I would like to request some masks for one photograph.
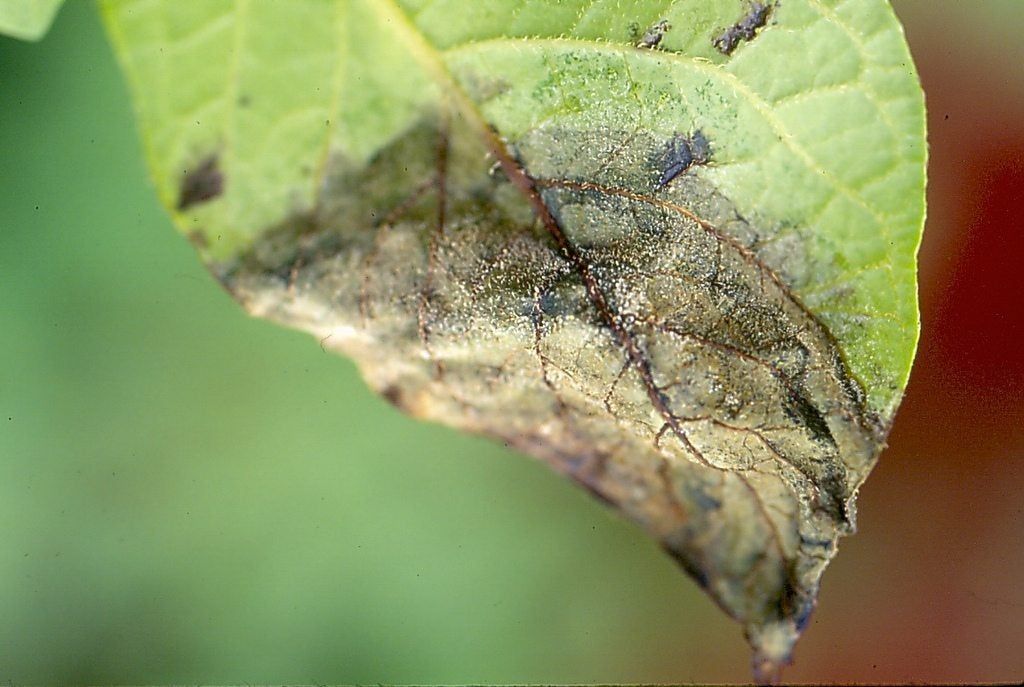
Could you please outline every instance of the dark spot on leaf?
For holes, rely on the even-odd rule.
[[[790,564],[787,568],[782,584],[782,592],[778,601],[779,611],[783,617],[793,616],[798,629],[802,629],[808,620],[813,609],[813,604],[802,603],[800,598],[802,595],[796,580],[797,576],[794,566]]]
[[[779,3],[765,3],[754,1],[749,6],[747,13],[737,22],[723,31],[720,35],[714,38],[712,42],[715,48],[724,55],[731,55],[741,41],[749,41],[754,39],[758,31],[765,26],[769,17]]]
[[[667,185],[674,179],[694,165],[702,165],[708,163],[711,158],[711,149],[708,141],[702,131],[698,130],[689,136],[676,135],[668,144],[662,162],[663,172],[656,187],[661,188]]]
[[[852,533],[855,525],[846,500],[852,495],[850,490],[844,486],[844,476],[833,469],[825,469],[822,474],[820,482],[822,486],[820,505],[824,511],[838,523],[840,530],[845,533]]]
[[[402,397],[402,390],[396,386],[389,386],[380,391],[382,397],[390,404],[400,410],[403,410]]]
[[[635,47],[642,48],[653,49],[657,47],[660,43],[665,34],[671,27],[670,23],[666,20],[662,19],[649,27],[637,42]]]
[[[181,211],[198,204],[204,203],[216,198],[222,194],[224,189],[224,177],[218,166],[218,159],[216,155],[210,155],[201,162],[194,169],[186,170],[180,189],[177,210]]]
[[[789,406],[784,408],[790,416],[795,420],[803,423],[817,442],[833,446],[837,444],[828,426],[827,422],[819,410],[804,394],[794,393],[789,398]]]

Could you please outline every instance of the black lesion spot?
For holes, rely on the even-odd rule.
[[[851,532],[854,525],[847,503],[851,495],[851,489],[848,485],[849,478],[842,464],[824,467],[822,476],[818,479],[818,493],[817,506],[823,511],[828,514],[839,527],[841,531]]]
[[[784,411],[796,422],[807,429],[815,441],[826,446],[833,447],[837,445],[834,437],[823,414],[806,395],[798,390],[793,390],[786,399],[787,403],[783,407]]]
[[[207,202],[220,196],[224,189],[224,176],[218,166],[218,158],[215,154],[209,156],[192,169],[185,171],[180,189],[178,202],[176,207],[178,211],[183,211],[193,206]]]
[[[798,580],[795,561],[790,560],[785,563],[786,567],[785,574],[777,600],[777,606],[780,617],[785,618],[796,616],[796,623],[801,626],[805,623],[814,605],[808,604],[803,599],[804,595],[801,591],[801,586]]]
[[[666,186],[693,166],[707,164],[711,159],[711,147],[706,137],[699,129],[689,136],[677,135],[670,141],[664,153],[661,163],[662,172],[657,185],[659,189]]]
[[[672,26],[667,20],[663,19],[649,26],[642,36],[635,41],[636,48],[642,48],[653,49],[657,48],[665,34]]]
[[[714,47],[721,53],[725,55],[731,55],[741,41],[752,41],[756,36],[758,31],[765,26],[768,20],[778,3],[765,3],[753,1],[749,4],[748,11],[739,21],[726,29],[719,35],[712,40]]]

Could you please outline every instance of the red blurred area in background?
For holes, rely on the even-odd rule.
[[[825,577],[819,608],[785,679],[815,681],[824,676],[849,681],[1020,681],[1024,676],[1024,440],[1024,126],[1024,50],[1018,38],[1024,31],[1024,2],[1004,13],[1002,22],[968,22],[968,13],[985,11],[987,3],[939,3],[918,1],[896,2],[924,85],[929,111],[929,217],[921,253],[922,340],[907,394],[879,464],[862,491],[859,506],[860,535],[843,542],[842,551]]]
[[[980,412],[980,421],[1020,418],[1021,399],[1024,394],[1024,357],[1021,353],[1024,315],[1021,269],[1024,246],[1024,135],[995,142],[983,141],[956,176],[962,190],[957,199],[967,216],[952,256],[953,264],[944,283],[932,280],[926,299],[929,335],[923,343],[920,373],[936,376],[953,396],[984,401],[971,407],[972,414]],[[941,261],[941,256],[926,253],[931,262]],[[956,131],[956,136],[971,136],[969,131]]]

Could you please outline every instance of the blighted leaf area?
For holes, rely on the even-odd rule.
[[[811,611],[822,571],[835,552],[838,537],[853,530],[855,493],[877,456],[884,434],[847,371],[834,340],[758,255],[766,230],[738,213],[733,203],[700,175],[702,164],[713,160],[714,141],[703,132],[667,139],[643,132],[542,125],[496,149],[449,111],[427,117],[361,167],[335,154],[316,207],[273,228],[246,256],[218,268],[222,281],[251,312],[306,330],[356,360],[370,385],[407,413],[499,439],[544,460],[629,516],[657,539],[730,615],[744,623],[762,677],[784,663]],[[496,157],[505,173],[490,173]],[[680,145],[691,159],[680,166]]]

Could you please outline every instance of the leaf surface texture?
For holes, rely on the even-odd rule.
[[[174,3],[157,0],[109,0],[103,4],[106,23],[131,86],[157,192],[222,283],[253,313],[308,331],[358,362],[369,384],[411,414],[501,439],[546,461],[618,508],[652,534],[745,630],[763,671],[785,662],[813,606],[819,581],[840,536],[853,530],[855,493],[874,464],[907,380],[917,339],[915,256],[922,226],[925,148],[923,99],[899,24],[881,0],[791,0],[772,4],[764,22],[725,55],[714,40],[743,21],[748,4],[709,1],[557,2],[545,0],[384,0]]]

